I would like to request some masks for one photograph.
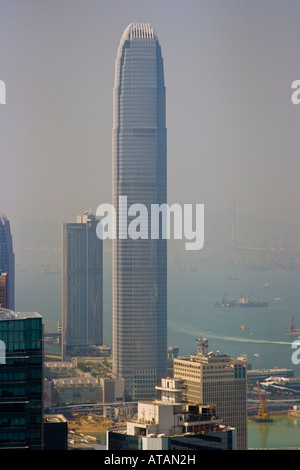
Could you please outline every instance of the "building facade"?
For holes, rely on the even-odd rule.
[[[187,357],[179,357],[174,359],[174,378],[183,379],[186,386],[186,399],[190,402],[215,403],[217,413],[227,425],[232,426],[236,429],[237,437],[237,449],[247,449],[247,363],[241,359],[234,359],[227,355],[218,353],[207,352],[208,344],[206,339],[199,341],[198,354]]]
[[[158,399],[152,402],[139,402],[137,419],[127,421],[127,428],[108,431],[107,436],[108,450],[115,450],[236,450],[236,436],[235,429],[224,424],[216,415],[216,407],[212,404],[205,405],[197,403],[191,404],[183,403],[182,396],[185,389],[181,380],[176,379],[164,378],[156,388],[158,392]]]
[[[51,450],[68,450],[68,422],[63,415],[48,414],[44,416],[44,450],[48,451]]]
[[[103,394],[103,403],[117,403],[117,402],[121,403],[124,401],[124,397],[125,383],[124,379],[114,379],[107,377],[103,377],[105,378],[100,378],[100,382]]]
[[[6,300],[6,308],[13,310],[15,309],[15,256],[13,250],[13,244],[10,226],[10,223],[6,215],[0,211],[0,269],[2,272],[7,274],[7,282],[6,287],[7,291]]]
[[[5,358],[0,363],[0,449],[24,449],[39,450],[43,449],[43,332],[42,317],[36,313],[18,313],[5,309],[0,309],[0,342],[5,345]]]
[[[133,400],[153,398],[158,377],[166,375],[167,351],[167,262],[166,241],[159,235],[156,240],[141,234],[139,239],[133,239],[126,235],[128,228],[121,225],[121,214],[128,210],[120,203],[126,200],[128,208],[134,204],[142,204],[150,213],[150,205],[166,203],[166,147],[165,94],[163,61],[159,41],[152,27],[147,24],[130,24],[125,30],[120,42],[116,59],[113,98],[113,129],[112,134],[113,156],[113,204],[116,210],[116,238],[113,242],[113,370],[116,376],[125,378],[127,397]],[[150,228],[150,220],[145,216],[148,223]]]
[[[103,264],[102,241],[97,237],[96,232],[97,221],[93,214],[86,214],[77,217],[77,223],[64,223],[62,237],[63,251],[62,296],[62,350],[64,358],[76,354],[76,347],[87,347],[91,345],[101,346],[103,342]]]
[[[89,377],[70,377],[53,379],[51,385],[51,406],[62,406],[72,404],[78,404],[97,403],[102,402],[103,395],[101,386],[97,378],[88,376]]]

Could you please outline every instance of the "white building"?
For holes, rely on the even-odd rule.
[[[222,420],[216,417],[215,405],[190,404],[182,402],[183,384],[181,380],[167,378],[161,380],[161,386],[156,387],[160,397],[153,402],[138,403],[138,414],[136,419],[127,422],[127,428],[107,432],[108,450],[133,449],[147,450],[154,449],[160,450],[179,449],[226,449],[236,450],[236,434],[234,428],[223,425]]]

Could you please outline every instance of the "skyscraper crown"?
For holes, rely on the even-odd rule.
[[[149,23],[132,23],[125,29],[121,42],[122,42],[126,40],[132,40],[136,38],[147,39],[157,39],[156,33]]]
[[[6,214],[1,211],[0,212],[0,223],[3,225],[5,225],[8,221]]]

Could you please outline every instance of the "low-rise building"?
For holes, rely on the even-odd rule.
[[[262,369],[248,370],[247,374],[247,378],[248,382],[252,382],[256,383],[258,379],[260,381],[261,381],[266,379],[270,377],[283,377],[290,378],[294,377],[294,371],[293,369],[275,368],[273,369]]]
[[[97,378],[89,376],[90,377],[77,377],[54,379],[52,381],[52,406],[62,406],[66,404],[81,404],[102,402],[102,391],[101,386]]]
[[[103,394],[103,403],[121,403],[124,401],[125,387],[125,380],[123,379],[101,378],[100,377],[100,382]]]
[[[290,378],[277,376],[269,377],[262,382],[261,381],[261,386],[269,391],[281,393],[287,393],[299,395],[300,393],[300,378],[298,377],[294,378]]]

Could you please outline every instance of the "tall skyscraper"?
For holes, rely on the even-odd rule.
[[[6,215],[0,211],[0,269],[3,273],[7,273],[7,296],[6,305],[8,309],[14,310],[15,306],[15,259],[13,249],[13,245],[11,232],[10,227],[10,223]]]
[[[206,339],[198,340],[198,354],[187,357],[179,357],[174,359],[174,378],[184,380],[186,387],[186,397],[189,402],[211,403],[216,405],[216,410],[219,417],[222,418],[224,424],[234,427],[236,429],[237,441],[237,450],[247,449],[247,365],[245,361],[241,359],[234,359],[225,354],[208,352],[208,343]]]
[[[63,258],[62,263],[63,267],[62,280],[62,348],[63,356],[67,357],[74,347],[99,346],[103,344],[103,263],[102,242],[96,235],[97,220],[93,214],[85,214],[77,217],[77,223],[63,223],[62,244]]]
[[[0,342],[3,347],[0,365],[0,449],[22,449],[41,450],[43,446],[43,330],[42,317],[36,312],[16,313],[10,310],[0,308]]]
[[[113,243],[113,370],[117,377],[125,378],[127,397],[136,400],[154,397],[157,378],[166,375],[167,343],[167,263],[166,242],[159,233],[159,239],[144,238],[132,239],[123,235],[122,230],[128,227],[118,227],[121,220],[121,211],[126,210],[119,203],[122,196],[127,197],[127,205],[142,204],[150,211],[150,205],[166,203],[166,148],[165,93],[163,62],[160,45],[156,34],[150,24],[129,24],[124,32],[119,45],[116,60],[113,99],[113,204],[116,210],[116,237]]]

